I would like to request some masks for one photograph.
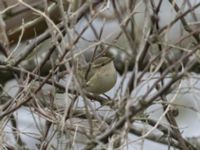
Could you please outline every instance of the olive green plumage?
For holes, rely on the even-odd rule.
[[[80,69],[78,69],[78,76],[81,82],[83,88],[87,90],[89,92],[96,94],[100,94],[104,93],[108,91],[115,85],[117,78],[117,72],[114,66],[112,59],[108,57],[101,57],[94,60],[95,61],[91,63],[92,64]]]

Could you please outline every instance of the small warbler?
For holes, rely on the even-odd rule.
[[[115,85],[117,78],[117,72],[114,66],[113,60],[111,58],[107,57],[102,57],[95,59],[92,63],[92,64],[78,70],[78,75],[80,78],[81,84],[83,84],[83,88],[84,88],[89,92],[93,93],[94,94],[100,94],[104,93],[108,91]]]

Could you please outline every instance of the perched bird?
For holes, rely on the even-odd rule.
[[[94,94],[100,94],[104,93],[108,91],[115,85],[117,78],[117,72],[114,66],[113,60],[111,58],[107,57],[101,57],[94,60],[91,65],[89,65],[86,67],[79,69],[78,70],[78,76],[81,82],[83,88],[87,90],[86,91],[90,92]]]

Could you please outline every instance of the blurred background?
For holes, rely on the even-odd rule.
[[[46,0],[42,1],[36,0],[0,0],[0,105],[0,112],[1,140],[2,149],[100,149],[153,149],[165,150],[172,149],[199,149],[199,140],[200,132],[198,128],[200,124],[199,73],[199,42],[200,0],[127,0],[123,1],[117,0],[68,0]],[[118,74],[117,82],[113,88],[104,94],[98,95],[91,93],[84,93],[76,81],[75,66],[87,63],[99,56],[107,56],[112,57]]]

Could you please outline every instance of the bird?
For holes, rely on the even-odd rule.
[[[115,84],[117,80],[117,72],[114,65],[113,60],[112,58],[107,57],[103,56],[105,57],[100,57],[96,59],[90,64],[89,64],[85,67],[83,69],[79,69],[78,74],[79,78],[83,88],[88,92],[99,95],[100,94],[102,94],[110,90]]]

